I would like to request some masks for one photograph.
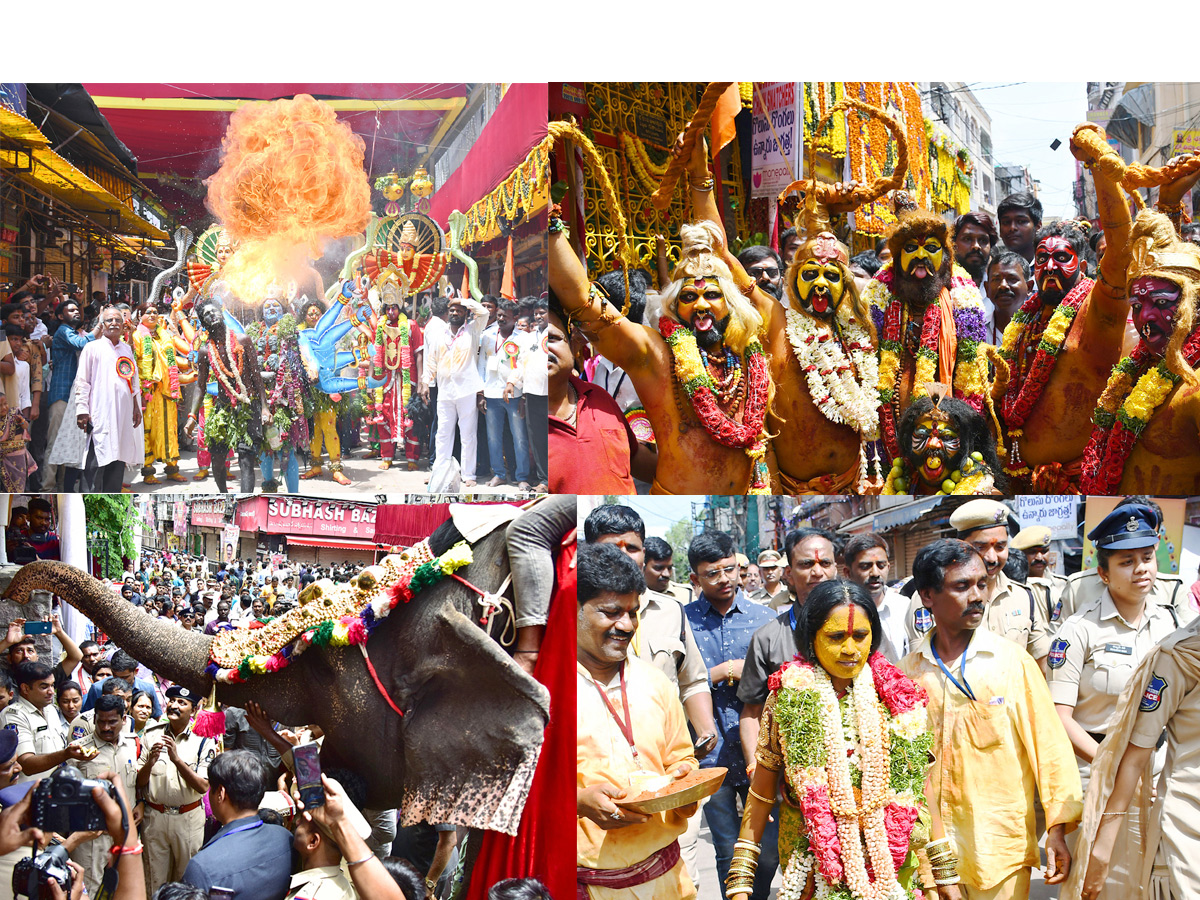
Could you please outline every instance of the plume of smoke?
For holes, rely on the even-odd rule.
[[[238,297],[251,302],[261,301],[271,283],[285,284],[310,268],[309,259],[321,256],[324,242],[356,234],[365,228],[370,218],[370,188],[364,166],[365,145],[346,123],[339,122],[332,108],[308,95],[299,95],[293,99],[250,104],[234,112],[223,142],[221,167],[207,182],[207,206],[240,245],[221,273]]]

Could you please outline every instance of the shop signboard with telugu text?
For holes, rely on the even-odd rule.
[[[1078,497],[1061,495],[1048,495],[1044,496],[1018,496],[1018,517],[1023,528],[1033,526],[1044,526],[1050,529],[1052,540],[1070,539],[1077,536],[1077,511]]]
[[[191,521],[194,526],[223,528],[225,524],[226,501],[224,497],[193,500],[191,508]]]
[[[788,82],[766,82],[754,84],[751,132],[751,196],[776,198],[795,178],[800,177],[802,152],[802,83]]]
[[[1200,152],[1200,130],[1180,130],[1176,129],[1173,135],[1172,156],[1178,156],[1182,154],[1189,153]]]

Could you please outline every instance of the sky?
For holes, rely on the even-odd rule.
[[[1024,165],[1029,168],[1032,177],[1040,181],[1039,196],[1046,216],[1070,217],[1076,214],[1072,193],[1075,171],[1075,161],[1069,150],[1068,141],[1075,126],[1086,121],[1087,103],[1086,81],[1070,82],[966,82],[990,116],[994,163],[998,165]],[[1051,150],[1050,145],[1057,137],[1062,143],[1057,150]]]
[[[690,519],[692,511],[692,502],[702,502],[704,498],[700,496],[633,496],[622,498],[621,502],[633,508],[642,516],[647,536],[665,537],[666,531],[675,523],[681,519]]]

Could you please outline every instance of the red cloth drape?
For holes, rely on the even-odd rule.
[[[376,508],[375,539],[377,544],[410,546],[428,537],[443,523],[449,519],[449,503],[440,504],[381,504]]]
[[[556,589],[552,598],[545,634],[534,675],[551,693],[551,712],[538,765],[516,837],[490,831],[484,832],[480,853],[473,869],[466,900],[486,900],[488,889],[500,879],[518,877],[536,877],[542,881],[556,900],[569,900],[575,893],[576,828],[575,809],[570,802],[574,795],[576,751],[575,721],[576,699],[575,659],[576,601],[575,534],[569,536],[556,558]]]

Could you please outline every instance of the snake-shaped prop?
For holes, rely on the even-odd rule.
[[[465,232],[467,221],[466,215],[456,208],[448,217],[449,232],[448,237],[448,249],[453,256],[464,264],[468,272],[468,289],[471,297],[477,301],[481,301],[483,296],[478,283],[478,267],[476,262],[461,249],[461,235]]]
[[[339,280],[334,281],[326,291],[325,298],[327,302],[333,302],[341,290],[342,282],[350,279],[355,268],[366,254],[374,248],[377,234],[383,222],[381,218],[373,215],[367,229],[365,242],[362,247],[354,251],[347,256]]]
[[[809,142],[808,169],[812,177],[792,182],[777,197],[781,202],[793,191],[804,192],[804,204],[802,213],[808,233],[813,234],[827,227],[829,214],[850,211],[879,199],[890,191],[900,188],[907,173],[909,160],[907,143],[900,123],[883,109],[853,98],[846,97],[834,104],[818,124],[814,132],[814,140]],[[897,141],[896,165],[889,175],[881,176],[868,185],[838,185],[817,181],[815,175],[815,139],[832,121],[835,114],[846,109],[854,109],[879,118]],[[814,218],[819,221],[819,227],[813,228]]]
[[[186,254],[193,241],[193,234],[188,228],[181,226],[174,233],[174,240],[177,251],[177,259],[174,264],[158,273],[153,282],[149,295],[150,303],[158,304],[158,292],[162,284],[168,279],[172,277],[183,269],[186,263]]]

